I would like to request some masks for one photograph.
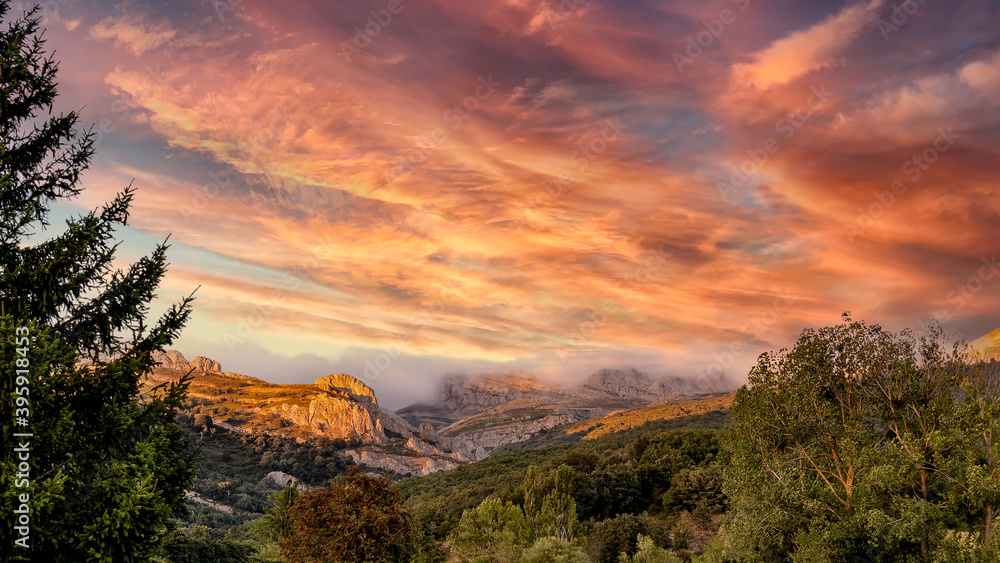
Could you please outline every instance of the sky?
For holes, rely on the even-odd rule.
[[[352,374],[372,386],[383,403],[396,408],[433,397],[439,375],[523,370],[568,386],[599,369],[633,367],[655,376],[725,377],[739,384],[759,353],[791,345],[803,328],[837,324],[843,312],[897,330],[938,320],[955,336],[972,340],[1000,326],[1000,197],[1000,1],[944,0],[805,2],[786,0],[545,0],[129,1],[47,0],[42,6],[48,47],[60,62],[58,111],[81,110],[81,123],[94,124],[98,148],[80,197],[53,209],[53,222],[100,206],[132,181],[138,191],[128,227],[119,230],[123,266],[170,236],[169,267],[153,313],[196,289],[194,312],[175,349],[220,360],[224,368],[278,382],[305,382],[336,371]]]

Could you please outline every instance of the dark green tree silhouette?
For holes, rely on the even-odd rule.
[[[186,390],[186,381],[159,387],[143,397],[140,392],[141,379],[155,366],[150,354],[171,344],[189,316],[191,296],[180,301],[149,327],[145,322],[149,304],[166,269],[165,243],[123,271],[114,267],[116,226],[126,224],[134,192],[130,185],[99,210],[68,220],[63,231],[46,230],[49,207],[56,201],[74,197],[83,191],[78,181],[94,155],[93,132],[79,130],[77,112],[53,116],[57,64],[44,50],[38,8],[16,17],[9,13],[9,0],[0,0],[0,221],[0,365],[3,372],[0,417],[0,553],[5,561],[92,561],[121,562],[149,560],[167,533],[170,518],[183,509],[184,491],[193,478],[193,460],[183,453],[187,445],[173,418]],[[29,533],[15,530],[10,515],[26,503]],[[14,448],[29,449],[28,475],[20,478],[23,457],[15,457]],[[10,443],[14,432],[32,435]]]

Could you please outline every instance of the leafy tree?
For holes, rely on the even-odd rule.
[[[448,551],[435,539],[441,527],[444,515],[431,510],[423,509],[415,512],[412,519],[410,536],[407,541],[406,550],[407,560],[411,563],[443,563],[448,560]]]
[[[680,563],[681,559],[671,552],[656,546],[654,542],[650,537],[639,534],[636,540],[637,548],[635,554],[631,557],[624,553],[621,554],[618,560],[619,563]]]
[[[570,544],[559,538],[553,536],[541,537],[528,549],[524,552],[521,562],[526,563],[589,563],[590,561],[582,547]]]
[[[706,467],[695,467],[682,470],[675,475],[670,490],[663,495],[664,505],[671,509],[692,511],[699,507],[703,507],[712,513],[720,513],[724,511],[725,496],[722,490],[723,477],[721,467],[717,464],[713,464]]]
[[[251,561],[250,555],[256,550],[249,544],[227,540],[218,540],[211,537],[206,526],[195,526],[189,529],[179,529],[169,536],[161,551],[161,556],[170,563],[246,563]]]
[[[599,563],[616,563],[623,552],[628,556],[635,554],[637,547],[637,538],[641,535],[650,536],[655,533],[649,520],[630,514],[623,514],[612,518],[598,522],[592,527],[587,537],[587,553],[595,561]]]
[[[302,495],[298,488],[298,482],[289,478],[284,489],[270,494],[268,500],[275,506],[265,508],[265,516],[260,519],[257,529],[268,541],[277,541],[280,537],[289,535],[292,530],[294,505]]]
[[[543,500],[538,519],[541,535],[555,537],[564,542],[571,543],[578,537],[581,527],[577,520],[576,503],[572,496],[574,489],[575,471],[567,465],[562,465],[556,470],[555,487]]]
[[[409,529],[410,514],[403,508],[403,495],[393,488],[390,478],[376,479],[362,474],[353,466],[347,474],[334,479],[328,488],[304,493],[291,508],[292,519],[291,532],[280,537],[278,542],[282,555],[291,563],[398,561]]]
[[[166,269],[165,243],[123,271],[114,268],[114,227],[126,224],[134,192],[130,185],[99,210],[68,220],[64,231],[45,238],[49,205],[80,194],[79,177],[89,165],[94,151],[94,135],[76,130],[79,114],[52,115],[58,64],[44,52],[38,8],[9,20],[9,0],[0,0],[0,60],[4,61],[0,79],[0,336],[3,408],[0,414],[0,512],[9,515],[21,505],[19,494],[29,493],[31,561],[148,561],[168,533],[169,520],[184,509],[184,492],[193,478],[193,460],[183,453],[187,444],[174,420],[187,382],[158,387],[147,399],[140,398],[140,380],[154,365],[151,354],[172,344],[190,314],[190,296],[171,308],[152,326],[145,324],[149,304]],[[30,487],[19,487],[11,437],[14,432],[30,432]],[[6,552],[17,537],[10,518],[4,518],[0,538]],[[29,551],[17,547],[5,557],[13,561],[28,561]],[[27,423],[14,427],[17,408],[28,408]]]
[[[983,559],[1000,558],[1000,534],[996,534],[996,520],[1000,513],[1000,362],[981,363],[970,369],[965,377],[960,381],[959,406],[945,435],[950,438],[949,446],[955,448],[956,454],[942,469],[951,479],[953,484],[948,494],[948,500],[966,509],[975,525],[973,532]]]
[[[970,370],[963,348],[945,346],[942,331],[933,327],[920,338],[906,331],[896,334],[877,326],[853,321],[846,315],[842,325],[804,331],[792,350],[762,354],[749,376],[751,386],[738,391],[723,444],[732,456],[723,487],[732,505],[723,530],[730,544],[726,556],[746,561],[840,561],[855,558],[874,561],[931,560],[939,546],[972,523],[956,502],[946,500],[962,487],[962,467],[967,466],[954,446],[969,432],[954,423],[959,407],[957,392]]]
[[[484,500],[478,507],[464,512],[458,525],[448,538],[453,552],[463,561],[477,561],[487,557],[497,561],[518,561],[522,550],[522,546],[529,545],[534,536],[521,508],[508,501],[504,502],[497,498],[493,497]]]

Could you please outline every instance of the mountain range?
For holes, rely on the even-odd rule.
[[[575,387],[567,388],[549,384],[524,371],[474,376],[450,375],[441,379],[437,401],[429,404],[418,403],[393,411],[379,405],[375,392],[360,380],[344,373],[321,376],[311,384],[275,384],[247,375],[223,371],[219,362],[200,356],[188,361],[179,351],[171,350],[153,356],[160,366],[148,377],[149,385],[178,378],[183,373],[192,373],[187,408],[192,416],[202,415],[213,425],[234,432],[256,432],[288,436],[304,442],[323,438],[343,442],[343,453],[353,459],[355,463],[400,474],[423,475],[484,459],[496,448],[526,440],[557,427],[565,427],[625,409],[725,395],[736,386],[722,379],[704,380],[672,376],[654,379],[636,369],[600,369]]]

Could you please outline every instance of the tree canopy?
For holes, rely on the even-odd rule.
[[[998,429],[996,364],[976,363],[962,344],[948,345],[940,328],[932,326],[920,336],[907,331],[894,333],[879,326],[853,321],[847,315],[842,325],[805,330],[792,349],[762,354],[749,376],[749,385],[738,392],[723,442],[732,459],[725,471],[724,490],[732,506],[723,529],[729,559],[767,561],[896,561],[929,561],[960,552],[989,560],[997,554],[992,524],[997,508],[998,451],[993,432]]]

